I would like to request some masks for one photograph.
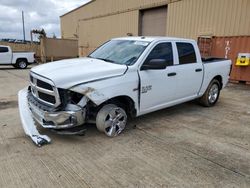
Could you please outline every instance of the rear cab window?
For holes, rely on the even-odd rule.
[[[197,61],[195,50],[193,44],[184,42],[176,42],[177,50],[178,51],[179,63],[180,65],[187,64],[196,63]]]
[[[5,53],[9,51],[7,47],[0,47],[0,53]]]
[[[145,62],[147,62],[153,59],[163,59],[167,62],[167,66],[170,66],[174,64],[173,55],[173,51],[171,42],[165,42],[163,43],[157,44],[152,50],[148,56]]]

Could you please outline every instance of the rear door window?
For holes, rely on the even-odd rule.
[[[7,47],[0,47],[0,53],[5,53],[9,51]]]
[[[176,43],[179,57],[179,63],[180,65],[185,64],[195,63],[197,62],[196,55],[194,47],[191,43],[186,43],[178,42]]]

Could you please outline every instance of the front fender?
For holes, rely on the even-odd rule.
[[[93,82],[85,83],[73,86],[73,87],[67,89],[81,94],[85,96],[91,101],[98,106],[107,101],[113,98],[121,96],[126,96],[130,98],[134,103],[135,104],[135,108],[137,111],[139,110],[138,105],[138,97],[139,93],[138,84],[138,77],[137,72],[134,71],[128,72],[125,75],[108,79],[104,79]]]
[[[102,93],[91,87],[88,87],[84,85],[79,85],[77,86],[70,89],[70,90],[84,95],[88,98],[94,103],[97,105],[99,105],[108,100],[109,98]]]

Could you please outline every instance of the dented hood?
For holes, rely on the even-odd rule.
[[[49,79],[53,81],[58,88],[63,88],[67,89],[75,85],[82,83],[103,79],[124,74],[127,69],[127,65],[120,65],[103,61],[101,60],[90,58],[79,58],[73,59],[63,60],[38,66],[31,69],[32,72]]]

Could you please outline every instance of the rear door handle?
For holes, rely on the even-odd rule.
[[[170,73],[168,73],[168,77],[176,76],[176,73],[174,72]]]
[[[196,69],[195,72],[201,72],[202,71],[201,67],[200,69]]]

